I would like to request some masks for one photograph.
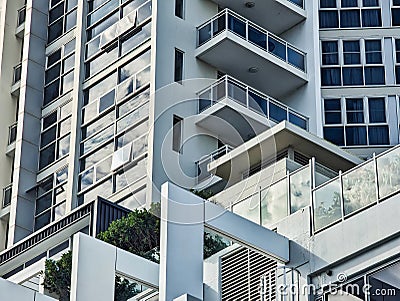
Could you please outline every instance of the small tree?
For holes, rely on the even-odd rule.
[[[59,298],[60,301],[70,301],[71,272],[72,268],[72,252],[70,251],[62,255],[63,256],[58,260],[46,260],[45,264],[44,279],[44,288],[48,290],[52,294],[56,294]]]

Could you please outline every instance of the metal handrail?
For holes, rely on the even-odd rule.
[[[237,35],[239,36],[248,42],[264,50],[300,70],[306,73],[306,53],[298,48],[277,36],[256,24],[250,21],[238,14],[227,8],[222,11],[210,19],[197,27],[198,38],[197,36],[197,47],[199,47],[212,39],[218,35],[222,32],[227,30],[237,34],[230,29],[229,30],[228,16],[231,16],[245,23],[246,29],[246,36]],[[274,53],[267,47],[268,49],[261,47],[250,40],[249,39],[249,27],[255,29],[261,33],[265,35],[267,45],[270,38],[277,41],[285,46],[285,58],[283,58]],[[304,61],[304,68],[297,66],[289,61],[288,48],[296,52],[303,57]],[[200,43],[199,34],[200,30],[207,26],[210,26],[209,38],[201,42]],[[220,28],[215,33],[213,29],[214,25],[214,21],[218,19],[225,14],[225,17],[224,27]]]
[[[17,65],[13,67],[13,82],[11,83],[15,84],[21,80],[22,64],[23,63],[21,63],[17,64]]]
[[[17,129],[17,122],[16,122],[9,126],[8,146],[9,145],[10,145],[16,141]]]
[[[240,104],[243,105],[245,104],[229,96],[229,90],[228,92],[229,83],[232,83],[240,87],[245,90],[246,96],[245,103],[246,101],[245,107],[257,113],[262,116],[272,120],[275,122],[280,122],[277,120],[270,114],[269,108],[266,113],[251,107],[250,101],[253,97],[249,93],[255,94],[263,99],[266,102],[268,109],[270,103],[281,108],[286,111],[286,120],[290,121],[290,114],[294,115],[305,122],[306,126],[305,129],[308,130],[309,118],[270,96],[267,95],[257,90],[234,78],[228,75],[226,75],[206,88],[197,93],[199,100],[201,95],[209,91],[210,93],[210,106],[200,108],[200,104],[199,102],[198,113],[200,113],[220,101],[213,96],[214,88],[225,82],[225,87],[224,96],[231,99]]]
[[[223,155],[227,154],[228,153],[234,149],[233,147],[227,144],[214,151],[209,154],[202,157],[197,161],[196,162],[197,164],[201,164],[209,160],[209,162],[215,161],[217,159]]]
[[[18,27],[24,23],[26,19],[26,6],[24,6],[18,10],[17,13],[17,27]]]
[[[11,203],[12,191],[12,183],[3,188],[3,194],[2,207],[4,208],[8,207]]]
[[[93,212],[94,201],[83,206],[78,208],[70,213],[59,220],[50,224],[43,228],[37,231],[32,235],[19,242],[10,248],[5,250],[0,253],[0,265],[16,257],[37,245],[51,236],[73,224]]]

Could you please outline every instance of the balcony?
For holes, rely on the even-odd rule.
[[[16,122],[9,126],[8,137],[8,143],[6,153],[6,155],[11,156],[15,155],[14,154],[15,148],[15,143],[17,136],[17,122]]]
[[[13,67],[13,77],[12,81],[11,94],[15,96],[19,96],[20,86],[21,77],[22,73],[22,63],[19,63],[19,64]]]
[[[219,182],[222,178],[215,176],[208,172],[208,164],[228,153],[234,148],[229,145],[225,145],[220,148],[207,155],[203,156],[200,160],[196,162],[197,172],[197,183],[198,185],[194,188],[197,190],[205,189],[205,186],[209,186]]]
[[[17,24],[16,31],[15,33],[17,37],[22,38],[24,33],[25,22],[26,18],[26,6],[25,6],[18,10],[17,15]]]
[[[208,164],[208,172],[218,176],[228,181],[232,185],[241,181],[248,176],[269,165],[274,164],[281,156],[279,155],[286,150],[293,149],[295,153],[302,154],[304,158],[301,160],[307,162],[309,158],[315,157],[320,164],[335,171],[343,170],[347,170],[364,161],[361,159],[330,143],[325,140],[310,133],[286,121],[282,121],[281,123],[265,131],[248,141],[235,148],[227,154],[213,161]]]
[[[306,13],[304,9],[304,0],[259,0],[243,1],[221,0],[210,0],[216,3],[221,7],[230,9],[239,13],[249,20],[252,20],[256,23],[270,30],[278,35],[290,29],[301,22],[306,19]]]
[[[198,94],[199,104],[198,111],[199,115],[199,119],[196,124],[206,129],[223,137],[234,145],[240,145],[242,140],[260,133],[282,121],[286,120],[308,131],[308,118],[276,100],[256,90],[229,76],[225,76]],[[232,134],[223,123],[231,124],[235,130]],[[236,132],[240,134],[240,137],[236,137]]]
[[[196,51],[196,56],[200,59],[224,72],[233,76],[249,84],[259,90],[269,93],[274,97],[280,97],[302,86],[307,82],[306,67],[306,54],[283,40],[262,28],[227,9],[226,9],[199,27],[198,28],[198,47]]]
[[[12,184],[10,184],[4,188],[3,189],[2,207],[2,208],[6,208],[6,207],[10,206],[11,202],[12,194]]]
[[[338,223],[346,220],[372,206],[379,205],[384,201],[392,197],[400,192],[400,146],[395,147],[344,173],[341,173],[330,181],[316,187],[312,191],[313,201],[312,205],[313,215],[313,226],[314,232],[318,232],[328,228]],[[369,220],[375,217],[368,215]]]

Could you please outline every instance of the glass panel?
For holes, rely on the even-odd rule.
[[[378,179],[379,191],[379,199],[383,198],[399,190],[400,188],[400,148],[396,148],[382,156],[377,158]]]
[[[70,143],[70,135],[68,135],[63,138],[61,138],[58,142],[58,154],[57,158],[60,158],[68,154],[69,153]]]
[[[66,200],[66,189],[67,185],[65,184],[58,187],[55,190],[55,196],[54,203],[57,204],[65,200]]]
[[[118,116],[123,116],[127,113],[131,111],[131,110],[148,101],[149,99],[149,90],[147,90],[129,100],[119,106],[118,111]]]
[[[236,100],[239,103],[245,106],[247,106],[246,93],[246,89],[238,84],[234,82],[229,80],[228,83],[228,96],[232,99]]]
[[[273,54],[277,56],[283,60],[286,61],[286,45],[283,43],[270,36],[268,38],[268,51]]]
[[[52,193],[50,192],[45,195],[37,199],[36,202],[35,214],[37,215],[43,212],[52,206]]]
[[[140,72],[136,75],[136,89],[138,89],[142,87],[146,84],[150,82],[150,67],[147,68]]]
[[[318,189],[314,193],[314,224],[315,230],[319,230],[334,222],[338,221],[342,218],[341,203],[340,189],[340,185],[339,178]]]
[[[301,170],[290,176],[290,210],[291,214],[297,211],[302,208],[309,206],[311,203],[311,175],[310,166]]]
[[[81,174],[80,179],[80,190],[82,190],[88,187],[93,184],[94,180],[93,181],[94,173],[94,168],[92,168],[88,170]]]
[[[117,102],[123,99],[127,96],[133,93],[134,89],[134,78],[131,78],[126,80],[117,87],[117,97],[116,95]]]
[[[39,169],[41,169],[54,162],[55,158],[55,143],[52,144],[46,148],[40,151],[39,165]]]
[[[46,85],[54,80],[60,76],[60,74],[61,64],[58,64],[49,69],[45,72],[45,83]]]
[[[287,182],[286,178],[274,184],[268,188],[261,191],[261,221],[263,226],[267,226],[272,224],[282,219],[288,215],[288,200],[287,189],[288,191]]]
[[[295,50],[289,47],[288,48],[288,62],[298,68],[302,70],[305,70],[305,60],[303,54],[302,54]]]
[[[244,38],[246,38],[246,23],[243,21],[231,15],[229,15],[228,18],[228,29],[232,31],[240,36]]]
[[[257,193],[252,196],[238,203],[233,206],[233,212],[255,223],[260,224],[260,195],[261,194]]]
[[[66,21],[65,30],[66,32],[70,30],[71,29],[76,26],[77,18],[77,11],[76,9],[70,13],[66,16]]]
[[[268,117],[268,100],[265,98],[261,96],[256,93],[249,91],[249,98],[248,103],[249,101],[249,107],[258,112]]]
[[[70,56],[63,61],[63,72],[66,73],[74,68],[75,59],[75,55],[74,54]]]
[[[36,218],[35,219],[35,231],[41,228],[42,228],[50,223],[51,212],[49,209],[47,212]]]
[[[289,121],[294,124],[306,130],[307,128],[307,121],[304,119],[290,112],[289,113]]]
[[[342,180],[343,187],[344,209],[344,214],[347,215],[359,209],[369,205],[377,201],[376,184],[374,168],[374,162],[370,162],[370,163],[358,168],[351,172],[347,174],[343,175]]]
[[[117,133],[121,132],[125,129],[135,124],[141,119],[148,115],[149,105],[147,104],[132,112],[121,119],[117,122]]]
[[[83,143],[83,153],[86,153],[100,144],[113,137],[114,131],[114,127],[112,126],[110,126],[98,134],[89,139]]]
[[[122,56],[130,52],[135,49],[135,48],[141,44],[151,36],[151,23],[148,23],[148,24],[141,28],[139,32],[136,32],[127,38],[126,40],[122,41],[121,48],[121,56]]]
[[[41,147],[43,147],[49,144],[50,143],[55,141],[56,137],[56,131],[57,127],[55,126],[53,126],[53,127],[46,131],[41,134]]]
[[[112,157],[110,157],[96,165],[96,181],[98,181],[108,175],[111,171],[111,169]]]
[[[217,18],[217,19],[212,22],[213,34],[213,36],[215,36],[219,33],[226,29],[226,23],[225,25],[226,19],[226,14],[222,14],[222,15]]]
[[[209,23],[199,29],[198,34],[198,46],[199,46],[211,39],[211,23]]]
[[[126,132],[117,139],[117,147],[118,149],[122,147],[136,139],[144,134],[148,132],[148,127],[149,123],[148,120]]]
[[[139,24],[141,23],[148,18],[151,17],[152,11],[152,5],[150,0],[149,2],[142,6],[138,9],[137,17],[137,21]]]
[[[66,202],[63,203],[55,207],[53,213],[53,220],[57,220],[64,216],[66,211]]]
[[[55,63],[61,59],[61,49],[58,50],[47,57],[47,68],[51,66]]]
[[[59,137],[62,136],[63,136],[68,133],[71,132],[71,116],[60,123],[60,126]]]
[[[284,120],[287,120],[287,110],[278,105],[271,102],[269,104],[270,119],[279,123],[280,122]]]
[[[73,88],[74,78],[74,73],[73,71],[64,76],[63,77],[62,93],[64,93],[71,90]]]
[[[141,178],[146,175],[147,170],[146,169],[147,158],[144,158],[136,164],[128,169],[124,170],[116,175],[116,191],[118,191],[125,187],[134,183]]]
[[[60,94],[59,87],[60,89],[60,82],[61,81],[57,80],[51,84],[44,89],[44,105],[46,105],[48,104],[58,97]]]
[[[115,94],[115,90],[112,90],[106,94],[99,99],[99,113],[100,113],[106,110],[114,104]]]
[[[249,34],[248,38],[250,42],[252,42],[266,50],[267,48],[267,38],[266,34],[255,28],[250,25],[249,26],[248,31],[249,29],[248,36]]]
[[[207,90],[200,94],[199,97],[199,113],[203,111],[211,106],[211,90]]]

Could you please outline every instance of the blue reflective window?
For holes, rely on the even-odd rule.
[[[344,132],[343,127],[324,127],[324,138],[329,141],[339,146],[343,146],[344,144]]]
[[[271,119],[277,122],[280,122],[284,120],[287,120],[287,111],[283,108],[274,104],[275,103],[270,102],[269,105],[270,119]]]
[[[366,127],[364,126],[348,126],[350,127],[346,127],[346,144],[347,146],[366,145],[367,143],[367,134]]]
[[[368,132],[369,144],[372,145],[388,145],[390,144],[389,139],[389,131],[388,126],[383,125],[381,126],[369,126],[368,128]]]

